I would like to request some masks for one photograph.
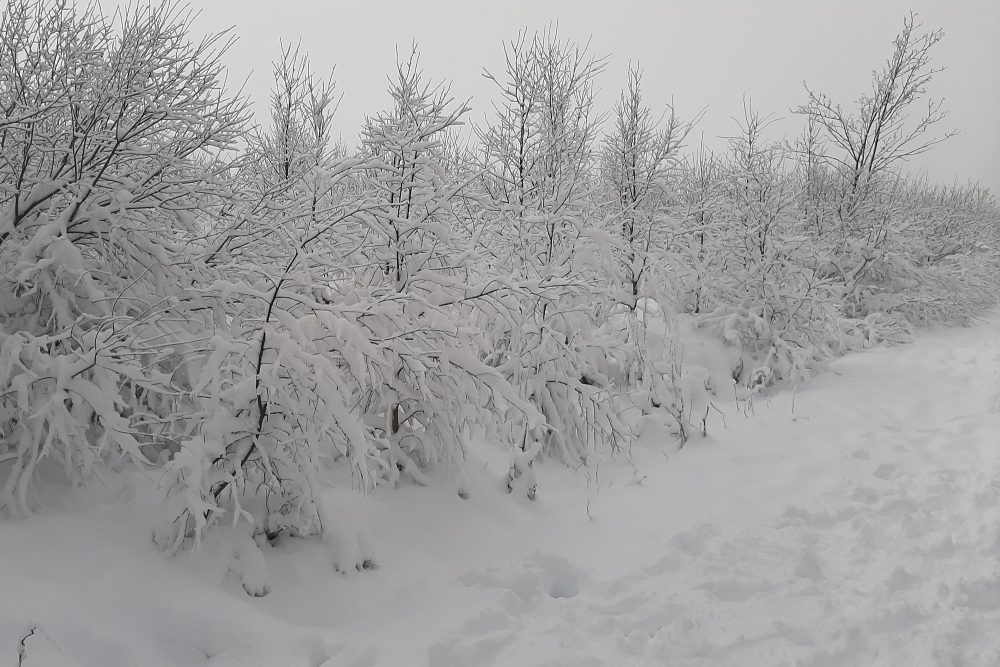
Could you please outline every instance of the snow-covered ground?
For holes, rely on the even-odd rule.
[[[330,507],[346,517],[331,545],[297,539],[265,550],[271,593],[263,598],[248,597],[212,543],[169,560],[151,546],[144,518],[151,479],[123,475],[52,501],[34,518],[0,523],[0,664],[26,667],[204,665],[220,666],[481,665],[999,665],[1000,654],[1000,317],[974,327],[922,335],[914,344],[845,357],[807,385],[760,399],[749,416],[728,405],[725,429],[718,420],[708,439],[694,439],[680,452],[653,431],[633,448],[632,459],[606,460],[586,472],[539,465],[536,502],[503,493],[504,461],[484,451],[463,484],[464,501],[448,483],[374,493],[363,502],[345,491],[329,495]],[[372,548],[378,568],[341,574],[332,565],[365,558]]]

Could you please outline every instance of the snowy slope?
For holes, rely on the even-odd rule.
[[[540,465],[536,502],[503,494],[504,461],[484,451],[463,485],[470,497],[463,501],[448,483],[378,492],[362,502],[341,491],[330,503],[365,520],[346,521],[331,545],[295,540],[266,551],[271,595],[251,599],[227,570],[227,555],[211,543],[168,560],[150,545],[144,515],[150,480],[124,475],[50,501],[45,513],[0,525],[0,664],[32,667],[158,665],[518,665],[1000,665],[1000,355],[1000,317],[975,327],[927,334],[911,345],[847,356],[810,384],[758,400],[749,416],[728,405],[726,425],[680,450],[651,433],[633,448],[632,460],[604,461],[587,472]],[[332,561],[355,556],[359,534],[376,553],[377,570],[339,574]]]

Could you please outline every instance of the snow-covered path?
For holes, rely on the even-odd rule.
[[[973,329],[929,335],[911,346],[853,356],[835,363],[834,371],[793,396],[779,395],[749,421],[734,420],[714,441],[694,443],[644,484],[644,490],[599,513],[592,530],[600,534],[602,521],[627,524],[590,542],[550,545],[512,565],[467,573],[460,580],[473,589],[494,592],[494,604],[470,615],[453,638],[431,646],[431,664],[690,665],[1000,665],[1000,347],[1000,329],[995,321]],[[608,545],[597,540],[620,539],[619,529],[629,533],[627,544]]]
[[[977,326],[924,335],[911,345],[848,356],[806,386],[759,401],[748,418],[729,407],[726,423],[667,459],[662,442],[645,441],[634,448],[633,462],[607,461],[589,475],[542,465],[536,503],[504,495],[499,488],[503,472],[495,463],[467,481],[471,496],[465,502],[445,487],[407,488],[375,495],[362,505],[376,542],[380,569],[346,576],[334,573],[324,546],[300,541],[267,552],[272,594],[259,600],[245,597],[235,579],[192,555],[168,562],[149,547],[129,502],[139,491],[119,489],[27,521],[0,524],[0,665],[17,664],[17,642],[29,625],[42,627],[22,667],[78,665],[430,665],[434,666],[533,665],[1000,665],[1000,317]]]

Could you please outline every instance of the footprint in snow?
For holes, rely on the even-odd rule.
[[[700,523],[692,528],[677,534],[670,541],[670,545],[675,549],[688,556],[700,556],[707,550],[710,545],[717,541],[721,534],[719,526],[709,523]]]
[[[988,612],[1000,609],[1000,578],[994,576],[964,581],[958,586],[958,594],[955,602],[960,606]]]
[[[873,475],[878,478],[883,480],[890,481],[899,478],[902,474],[898,467],[892,464],[885,463],[880,465],[873,471]]]
[[[849,496],[849,500],[864,504],[870,504],[875,503],[882,499],[884,495],[883,492],[872,487],[862,486],[858,486],[853,490]]]
[[[459,580],[464,586],[505,590],[510,592],[523,604],[537,601],[542,598],[563,599],[576,597],[580,592],[584,576],[583,572],[565,557],[537,553],[507,568],[493,568],[483,571],[476,571],[465,574]]]
[[[812,581],[819,581],[825,578],[823,567],[823,562],[818,553],[812,550],[806,550],[801,553],[793,571],[796,576]]]

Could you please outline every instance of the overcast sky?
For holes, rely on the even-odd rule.
[[[428,77],[452,81],[455,96],[473,98],[473,119],[482,119],[492,97],[491,84],[482,77],[483,67],[499,73],[502,68],[502,44],[523,28],[536,29],[558,20],[561,37],[590,42],[595,55],[610,55],[606,72],[600,81],[602,107],[610,108],[624,80],[629,61],[639,61],[646,72],[644,81],[649,102],[659,108],[672,100],[680,115],[688,117],[708,107],[698,130],[713,147],[733,131],[746,93],[758,108],[787,118],[773,134],[797,133],[799,125],[788,109],[804,101],[803,81],[847,103],[869,87],[871,71],[883,63],[909,9],[915,10],[927,29],[944,28],[946,38],[933,50],[934,63],[947,68],[932,81],[930,95],[945,98],[947,125],[961,133],[912,163],[940,182],[979,180],[1000,194],[1000,0],[706,0],[702,1],[616,0],[506,0],[497,3],[468,0],[379,1],[233,0],[193,0],[192,5],[202,11],[196,26],[206,32],[233,26],[241,39],[228,57],[234,81],[249,76],[249,93],[264,102],[271,82],[271,62],[280,52],[279,42],[301,42],[318,70],[336,67],[336,79],[344,97],[336,120],[343,137],[353,139],[365,115],[383,109],[387,105],[386,75],[394,66],[396,45],[405,50],[416,39]]]

